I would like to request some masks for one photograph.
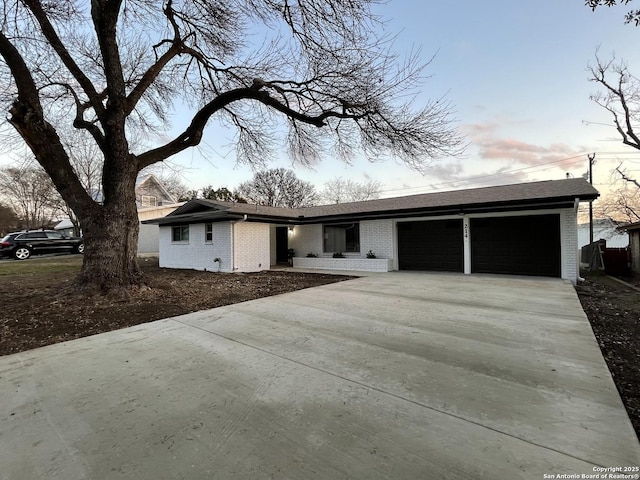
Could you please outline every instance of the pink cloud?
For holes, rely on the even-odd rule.
[[[477,146],[480,158],[487,160],[505,160],[510,162],[508,168],[512,168],[517,164],[532,166],[550,164],[559,168],[565,168],[575,162],[576,157],[586,154],[584,149],[579,150],[567,144],[559,143],[548,145],[538,145],[511,138],[501,138],[495,135],[500,126],[497,122],[486,122],[488,123],[465,125],[464,130],[473,145]]]

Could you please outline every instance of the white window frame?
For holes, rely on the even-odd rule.
[[[144,207],[156,207],[157,205],[157,198],[156,196],[148,195],[142,195],[141,198],[141,206]]]
[[[213,223],[205,223],[205,243],[209,244],[213,243]]]

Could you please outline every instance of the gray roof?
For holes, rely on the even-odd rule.
[[[583,201],[593,200],[599,196],[597,190],[582,178],[576,178],[449,191],[348,203],[293,209],[198,199],[190,201],[164,218],[146,221],[161,224],[195,223],[207,221],[242,219],[246,215],[248,221],[266,221],[296,224],[301,223],[316,223],[320,221],[377,218],[390,218],[403,216],[434,215],[534,208],[553,208],[573,205],[576,199]]]

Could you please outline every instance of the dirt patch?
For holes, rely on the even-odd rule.
[[[578,295],[589,320],[603,355],[637,434],[640,439],[640,291],[624,285],[607,276],[593,274],[587,276],[586,280],[576,287]],[[640,280],[636,278],[624,279],[640,286]]]
[[[4,355],[183,314],[345,280],[353,277],[324,274],[314,274],[276,270],[245,274],[231,274],[159,268],[156,257],[139,261],[144,273],[155,287],[135,290],[128,299],[71,294],[69,287],[81,264],[81,258],[66,256],[34,259],[23,262],[8,260],[0,263],[0,281],[3,285],[0,292],[0,355]]]

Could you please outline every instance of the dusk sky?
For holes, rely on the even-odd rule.
[[[423,84],[421,96],[424,100],[446,94],[454,109],[458,127],[470,143],[464,158],[437,159],[424,176],[392,161],[372,164],[362,160],[349,166],[337,161],[326,160],[311,170],[294,166],[298,176],[321,187],[324,182],[337,176],[360,181],[368,177],[383,183],[384,197],[468,187],[563,178],[567,172],[577,177],[587,171],[587,153],[596,153],[595,182],[602,190],[609,182],[611,169],[624,159],[631,170],[635,159],[640,170],[640,153],[621,144],[606,112],[589,100],[589,95],[597,91],[597,85],[588,81],[587,66],[594,61],[596,49],[605,60],[613,54],[627,62],[631,70],[640,72],[640,56],[636,47],[640,39],[640,29],[623,23],[626,7],[602,8],[593,13],[581,0],[514,1],[510,0],[439,2],[412,2],[393,0],[378,10],[381,16],[388,19],[387,32],[399,34],[397,48],[400,53],[420,47],[425,60],[438,52],[427,73],[433,76]],[[252,176],[250,168],[236,166],[232,142],[233,131],[209,133],[201,150],[184,153],[176,163],[184,167],[182,178],[193,187],[208,185],[233,187]],[[270,166],[292,167],[287,157]]]
[[[321,188],[323,183],[338,176],[357,181],[372,179],[382,183],[384,197],[470,187],[564,178],[566,173],[578,177],[587,171],[587,153],[596,153],[595,183],[602,191],[610,181],[610,171],[623,159],[630,171],[640,172],[640,153],[621,144],[608,113],[589,100],[589,95],[598,91],[598,85],[588,81],[587,65],[594,62],[596,49],[605,60],[613,54],[626,61],[631,71],[640,75],[640,28],[624,24],[624,15],[630,7],[600,8],[594,13],[580,0],[549,0],[527,1],[499,0],[422,1],[390,0],[387,4],[376,8],[376,13],[388,21],[385,34],[398,35],[396,50],[401,56],[420,47],[424,61],[437,54],[425,73],[432,76],[423,85],[417,103],[444,96],[452,105],[457,127],[469,144],[464,157],[439,159],[422,175],[396,162],[372,163],[359,159],[350,166],[329,158],[311,169],[295,166],[284,156],[268,166],[294,168],[297,175]],[[206,186],[234,188],[254,174],[249,167],[235,165],[234,130],[223,130],[212,125],[206,132],[201,148],[188,150],[171,160],[178,166],[182,180],[190,189]],[[168,137],[174,136],[190,119],[177,117]]]

